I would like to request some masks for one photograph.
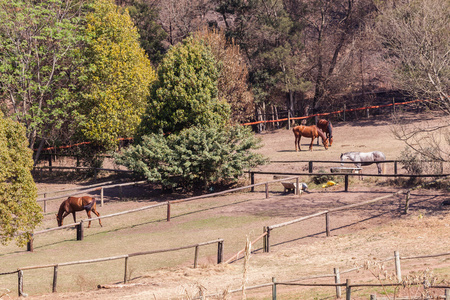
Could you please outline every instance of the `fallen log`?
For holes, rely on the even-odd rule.
[[[129,284],[122,284],[104,285],[98,285],[98,289],[115,289],[131,287],[146,285],[143,283],[131,283]]]

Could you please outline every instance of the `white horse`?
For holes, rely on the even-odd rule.
[[[342,153],[340,157],[341,162],[346,160],[350,160],[354,162],[357,167],[359,167],[369,165],[376,163],[377,165],[378,170],[378,174],[382,174],[382,164],[375,162],[381,161],[385,161],[386,157],[382,152],[378,151],[374,151],[372,152],[352,152]],[[342,162],[341,165],[345,165]]]

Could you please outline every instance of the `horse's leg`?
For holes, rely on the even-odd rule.
[[[361,162],[356,162],[355,165],[357,168],[361,168]],[[359,176],[360,180],[363,180],[362,169],[359,171],[361,175]]]
[[[302,139],[302,135],[300,133],[299,135],[295,137],[295,152],[302,151],[301,147],[300,146],[300,140]]]
[[[300,136],[296,137],[296,152],[301,151],[301,137],[303,136],[299,135]]]
[[[91,215],[90,210],[86,210],[86,211],[88,218],[91,219]],[[91,225],[91,221],[89,219],[88,227],[89,229]]]
[[[382,170],[381,165],[382,164],[378,163],[377,162],[378,174],[382,174]]]
[[[313,137],[312,136],[310,145],[309,150],[312,151],[313,143],[315,138]]]
[[[93,211],[94,213],[97,217],[100,217],[100,214],[95,210],[97,209],[92,209],[92,213]],[[99,219],[99,223],[102,228],[101,219]]]
[[[77,212],[73,211],[72,213],[73,215],[74,223],[76,223],[76,214],[75,213]]]

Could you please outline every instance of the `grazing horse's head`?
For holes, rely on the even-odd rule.
[[[323,140],[323,145],[326,150],[328,150],[328,139],[324,139],[326,140]]]
[[[63,224],[63,220],[61,215],[57,214],[56,213],[56,217],[58,225],[58,226],[62,226]]]

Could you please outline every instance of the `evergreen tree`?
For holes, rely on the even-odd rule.
[[[215,183],[236,182],[246,168],[247,169],[267,162],[261,155],[251,151],[260,147],[260,140],[251,132],[250,128],[238,125],[221,127],[205,126],[197,126],[184,129],[179,133],[166,136],[162,133],[158,134],[153,133],[142,137],[142,142],[138,145],[132,146],[116,157],[116,162],[144,176],[150,181],[160,182],[165,186],[175,187],[179,183],[186,188],[201,187],[205,188]]]
[[[228,122],[230,112],[229,105],[224,101],[219,101],[217,84],[218,72],[214,58],[209,49],[201,42],[191,37],[173,47],[166,55],[159,66],[157,73],[158,79],[152,90],[148,108],[138,133],[138,141],[141,136],[150,133],[156,133],[161,130],[166,133],[175,133],[192,126],[215,124],[217,126],[222,126]]]
[[[0,112],[0,239],[3,245],[15,238],[18,245],[22,246],[28,241],[33,230],[42,220],[41,207],[36,203],[37,193],[37,189],[30,171],[33,169],[32,150],[29,149],[24,126],[9,119],[5,119]]]

